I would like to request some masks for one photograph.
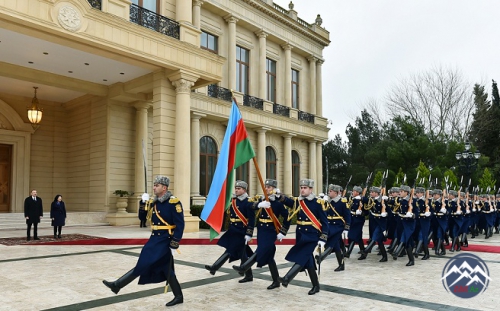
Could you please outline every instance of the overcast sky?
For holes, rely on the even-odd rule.
[[[330,33],[331,45],[325,48],[323,55],[325,62],[322,69],[323,77],[323,116],[333,121],[329,135],[331,139],[339,132],[345,139],[345,129],[348,123],[353,123],[355,117],[370,98],[383,101],[387,90],[400,79],[414,73],[426,71],[435,66],[450,67],[460,69],[466,80],[471,81],[471,92],[473,83],[486,83],[489,95],[491,92],[491,79],[500,80],[500,0],[326,0],[294,0],[295,8],[301,18],[312,24],[319,12],[323,20],[323,25]],[[273,0],[277,4],[288,9],[289,0]]]

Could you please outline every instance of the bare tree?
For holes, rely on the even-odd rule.
[[[455,139],[464,140],[470,129],[474,104],[471,84],[466,82],[462,74],[458,69],[446,68],[440,66],[423,73],[415,74],[401,80],[388,91],[386,106],[388,114],[393,117],[399,115],[407,115],[414,121],[421,123],[432,140],[442,140]]]
[[[381,126],[388,121],[389,118],[387,116],[384,105],[382,104],[374,98],[369,98],[364,104],[360,110],[366,109],[369,114],[371,115],[375,122],[379,124],[379,126]]]

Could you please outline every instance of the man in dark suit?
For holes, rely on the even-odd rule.
[[[26,221],[27,227],[27,239],[29,242],[30,238],[31,226],[34,225],[34,240],[39,240],[37,233],[37,227],[40,220],[43,216],[43,210],[42,199],[39,197],[37,197],[37,191],[32,189],[31,195],[26,198],[24,202],[24,213]]]

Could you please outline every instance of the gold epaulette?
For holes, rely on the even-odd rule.
[[[341,202],[346,203],[348,202],[346,198],[344,196],[341,200]]]
[[[256,202],[260,201],[260,198],[262,198],[258,195],[253,196],[255,197],[250,197],[248,198],[248,202]]]
[[[179,202],[180,201],[179,198],[172,196],[171,196],[169,200],[169,203],[174,204]]]

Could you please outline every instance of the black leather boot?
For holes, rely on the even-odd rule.
[[[409,260],[409,262],[405,265],[408,266],[413,266],[414,264],[414,256],[412,252],[412,247],[407,247],[406,249]]]
[[[387,262],[388,258],[387,257],[387,252],[383,244],[384,243],[380,243],[379,247],[382,257],[379,261],[380,262]]]
[[[291,268],[283,278],[279,277],[278,276],[278,281],[285,287],[289,286],[288,285],[298,273],[302,270],[302,266],[301,266],[298,264],[294,264]]]
[[[102,281],[104,285],[111,289],[115,294],[118,294],[121,288],[125,287],[127,285],[134,280],[137,276],[133,274],[134,269],[132,269],[115,281],[114,282],[110,282],[105,280]]]
[[[468,241],[466,233],[464,233],[463,240],[463,245],[461,246],[465,247],[468,247]]]
[[[358,244],[360,251],[359,250],[358,254],[362,254],[364,252],[365,248],[363,240],[361,239],[358,243]]]
[[[393,259],[393,260],[397,260],[397,259],[400,255],[402,252],[404,248],[404,244],[402,243],[400,243],[394,251],[392,255]]]
[[[256,262],[256,259],[257,253],[255,253],[247,259],[243,264],[239,266],[235,265],[232,266],[234,270],[238,271],[240,273],[244,273],[249,269],[253,266],[252,265]]]
[[[314,267],[310,268],[307,269],[310,279],[313,286],[311,290],[307,293],[310,295],[314,295],[314,294],[319,292],[320,290],[320,286],[318,278],[316,271]]]
[[[355,245],[355,241],[350,241],[347,251],[345,255],[345,258],[350,258],[350,254],[351,254]]]
[[[442,243],[442,239],[438,239],[438,240],[435,246],[435,255],[439,255],[440,253]]]
[[[166,306],[174,306],[174,305],[183,303],[183,296],[181,288],[175,275],[171,275],[169,278],[169,284],[171,288],[174,295],[174,299],[167,303],[166,302]]]
[[[421,240],[419,240],[416,249],[415,247],[414,257],[417,258],[418,258],[420,252],[421,252],[423,244],[423,241]]]
[[[423,244],[424,257],[423,255],[422,260],[426,260],[430,258],[429,249],[427,244],[425,244],[424,246]]]
[[[276,263],[274,259],[271,259],[271,260],[268,264],[271,275],[273,281],[271,285],[266,288],[269,290],[280,287],[280,284],[278,280],[279,276],[279,273],[277,268]]]
[[[229,253],[225,253],[220,257],[219,257],[213,265],[205,265],[205,268],[210,271],[211,276],[212,275],[215,275],[216,271],[230,258],[230,254]]]
[[[247,269],[249,270],[246,270],[244,274],[245,276],[245,277],[237,282],[241,283],[252,282],[253,280],[253,273],[251,269]]]
[[[375,241],[371,240],[367,247],[363,250],[361,256],[357,259],[359,260],[363,260],[367,258],[367,254],[371,252],[371,250],[375,244]]]
[[[440,247],[441,251],[438,255],[442,256],[446,255],[446,251],[445,247],[444,242],[442,242]]]
[[[449,251],[452,252],[456,251],[455,250],[456,240],[458,239],[454,238],[452,239],[452,243]]]
[[[321,257],[320,255],[315,255],[315,258],[318,265],[324,260],[325,260],[327,256],[331,254],[334,248],[328,247],[321,253]]]
[[[338,251],[336,252],[335,253],[336,257],[339,265],[340,266],[335,269],[334,268],[334,272],[344,271],[345,269],[345,265],[343,256],[342,252]]]
[[[392,254],[393,253],[395,248],[396,248],[398,240],[397,238],[394,238],[391,242],[390,246],[388,247],[387,252],[388,253]]]
[[[459,239],[458,235],[455,239],[456,251],[461,251],[461,244],[459,240]]]

